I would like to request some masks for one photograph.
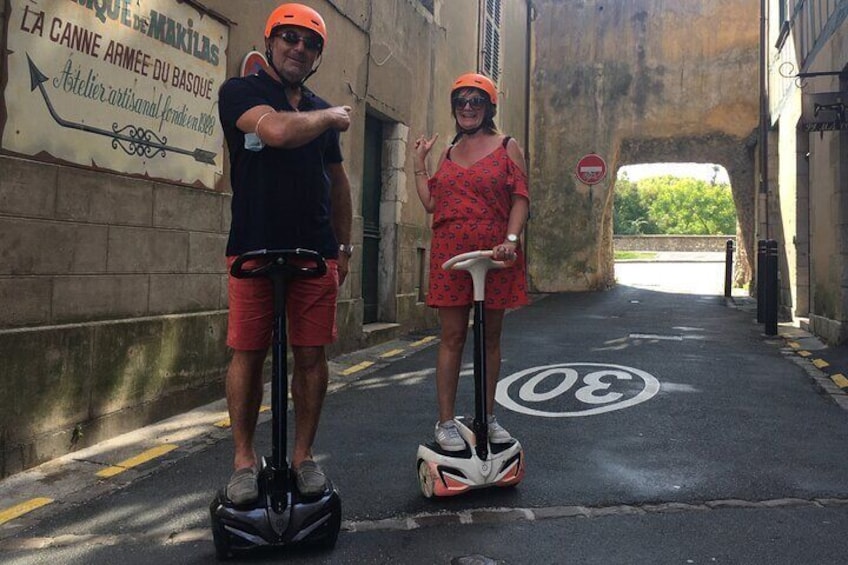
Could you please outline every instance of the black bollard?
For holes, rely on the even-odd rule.
[[[777,335],[778,287],[778,243],[774,240],[768,240],[766,244],[766,252],[765,263],[766,267],[765,296],[765,309],[764,314],[765,322],[765,333],[768,337]]]
[[[756,291],[757,305],[757,323],[763,323],[765,319],[764,315],[765,297],[765,267],[766,245],[766,240],[762,239],[757,242],[757,260],[756,279],[757,287]]]
[[[734,241],[729,239],[726,243],[725,272],[725,276],[724,297],[731,297],[732,293],[732,281],[733,263]]]

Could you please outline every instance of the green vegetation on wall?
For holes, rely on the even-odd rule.
[[[691,178],[682,178],[670,176],[647,178],[635,183],[625,178],[617,180],[615,186],[614,231],[616,235],[661,234],[720,235],[736,233],[736,212],[730,185],[723,183],[717,184]]]

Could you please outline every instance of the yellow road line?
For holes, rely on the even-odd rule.
[[[831,380],[841,389],[848,389],[848,378],[841,374],[835,374],[831,376]]]
[[[231,426],[231,422],[229,417],[227,417],[214,423],[213,425],[220,428],[227,428]],[[259,411],[260,413],[265,412],[270,410],[270,406],[262,405]]]
[[[412,347],[416,347],[427,344],[428,343],[433,341],[437,338],[433,336],[428,336],[411,344]]]
[[[812,354],[808,351],[802,350],[800,350],[796,353],[800,356],[804,357],[808,357]]]
[[[96,476],[103,478],[109,478],[125,471],[131,468],[139,465],[161,456],[179,447],[174,444],[163,444],[150,449],[134,457],[125,460],[115,465],[102,470],[96,473]]]
[[[53,499],[41,497],[39,498],[35,498],[0,511],[0,525],[4,524],[36,509],[46,505],[52,503]]]
[[[394,349],[384,353],[379,356],[381,358],[387,358],[395,356],[400,354],[404,352],[404,349]]]
[[[829,366],[829,363],[822,359],[817,359],[812,360],[813,365],[820,369],[822,369]]]
[[[364,361],[348,368],[340,372],[341,375],[349,375],[354,373],[365,369],[375,364],[370,361]]]

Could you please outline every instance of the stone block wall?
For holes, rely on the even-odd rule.
[[[619,251],[647,251],[670,252],[725,252],[727,239],[736,241],[736,236],[727,235],[704,236],[700,235],[617,235],[613,237],[614,250]]]
[[[226,283],[224,255],[230,196],[218,192],[3,156],[0,160],[0,415],[0,477],[10,474],[66,452],[134,428],[223,393],[221,378],[226,366]]]

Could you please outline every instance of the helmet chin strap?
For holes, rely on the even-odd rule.
[[[488,110],[487,110],[483,119],[480,124],[472,128],[463,128],[459,123],[458,117],[454,115],[457,128],[459,129],[459,132],[455,139],[457,139],[462,135],[472,135],[482,129],[486,125],[486,121],[494,116],[494,114],[490,114]]]
[[[462,135],[472,135],[482,129],[485,126],[482,122],[477,126],[473,128],[462,128],[457,121],[457,126],[458,126]]]
[[[453,139],[452,138],[451,145],[456,144],[463,135],[472,135],[480,130],[484,127],[483,123],[473,128],[466,129],[459,126],[458,121],[456,123],[459,131]]]
[[[280,81],[285,88],[291,88],[302,87],[307,80],[317,71],[322,59],[322,53],[318,55],[319,59],[318,63],[302,80],[295,82],[287,80],[276,66],[273,60],[271,49],[266,49],[266,58],[269,65],[275,72]]]

